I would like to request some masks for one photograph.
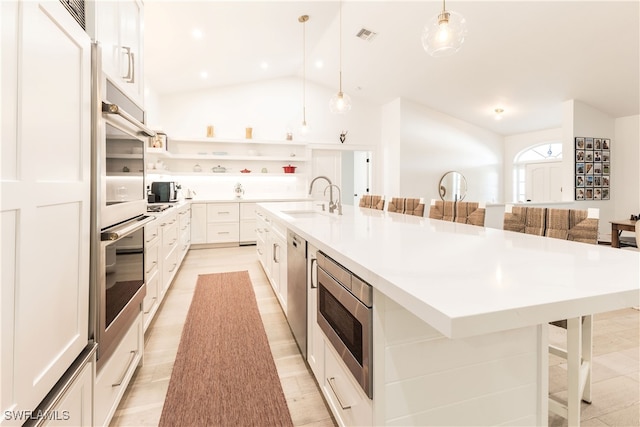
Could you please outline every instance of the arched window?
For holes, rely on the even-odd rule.
[[[528,201],[542,202],[545,201],[557,201],[561,200],[560,189],[561,181],[560,174],[562,158],[562,142],[552,142],[535,145],[528,148],[519,153],[514,159],[513,194],[514,200],[521,202]]]

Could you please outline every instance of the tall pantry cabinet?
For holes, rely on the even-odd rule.
[[[1,1],[2,85],[1,103],[2,119],[1,170],[1,277],[0,406],[3,412],[2,425],[22,425],[21,411],[35,410],[87,345],[89,326],[89,240],[90,206],[91,46],[89,37],[58,1]],[[71,414],[70,425],[80,425],[91,420],[90,406],[79,402],[92,399],[90,387],[70,387],[81,394],[71,396],[69,407],[85,408],[79,413]],[[92,371],[83,370],[83,379]]]

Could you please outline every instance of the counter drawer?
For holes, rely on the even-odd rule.
[[[102,426],[108,425],[127,386],[134,372],[142,357],[143,347],[143,338],[142,315],[140,313],[114,352],[104,364],[96,376],[94,402],[94,419],[95,425]]]
[[[159,264],[159,244],[152,244],[145,247],[145,280],[153,274],[154,269],[157,269]]]
[[[373,421],[373,411],[372,400],[368,398],[364,392],[343,363],[338,357],[331,344],[325,341],[324,361],[325,365],[324,374],[321,380],[323,392],[331,410],[339,425],[343,426],[360,425],[372,425]]]
[[[207,243],[222,243],[233,242],[237,243],[239,240],[239,222],[234,222],[232,223],[211,223],[207,225]]]
[[[176,245],[178,238],[178,228],[176,224],[167,226],[162,230],[162,244],[165,249],[165,255]]]
[[[145,226],[145,245],[149,245],[154,244],[158,240],[159,236],[159,227],[158,220],[156,219]]]
[[[207,205],[207,222],[222,222],[239,221],[239,203],[211,203]]]

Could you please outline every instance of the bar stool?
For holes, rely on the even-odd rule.
[[[472,202],[457,202],[455,209],[455,222],[469,224],[479,226],[484,226],[485,220],[485,207],[484,203]]]
[[[505,211],[503,221],[503,229],[505,230],[541,236],[545,236],[546,213],[547,215],[546,208],[518,206],[507,204],[505,207]]]
[[[371,208],[377,210],[384,210],[384,206],[385,202],[384,196],[375,195],[371,195]]]
[[[394,198],[396,197],[392,198],[388,205],[387,210],[388,212],[392,212],[403,213],[404,211],[404,205],[405,199],[403,198]]]
[[[406,198],[405,200],[403,213],[408,215],[419,216],[424,216],[424,201],[421,197],[420,199],[416,198]]]
[[[455,202],[451,201],[444,201],[440,200],[432,199],[430,203],[429,218],[433,219],[437,219],[447,221],[453,221],[455,216]]]
[[[549,344],[549,353],[567,359],[567,371],[568,391],[566,403],[549,395],[549,410],[554,413],[566,418],[570,426],[579,425],[580,421],[580,409],[581,401],[591,403],[592,339],[592,315],[587,315],[579,318],[575,318],[550,322],[550,324],[567,330],[566,349]],[[578,242],[597,244],[599,209],[577,210],[555,209],[549,208],[547,212],[545,237],[562,238]]]
[[[372,196],[370,195],[362,195],[359,201],[359,207],[371,208],[371,200]]]

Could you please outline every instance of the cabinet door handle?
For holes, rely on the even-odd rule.
[[[152,298],[153,304],[152,302],[151,307],[153,307],[155,305],[157,298],[158,297],[154,297]],[[143,314],[147,315],[151,312],[151,308],[147,311],[143,312]]]
[[[171,273],[176,269],[177,265],[177,263],[174,263],[173,266],[173,268],[167,272]]]
[[[277,263],[279,262],[276,256],[277,254],[277,250],[279,246],[277,243],[273,243],[273,261]]]
[[[334,377],[330,377],[332,378],[327,378],[328,383],[338,401],[338,402],[343,410],[350,409],[352,405],[346,406],[342,403],[342,400],[336,390],[333,383],[334,383],[335,379]]]
[[[123,80],[128,83],[135,83],[135,69],[134,54],[131,50],[131,47],[125,46],[121,46],[122,49],[127,57],[127,72],[125,76],[121,76]]]
[[[229,232],[227,231],[221,231],[217,232],[217,234],[229,234]]]
[[[153,261],[151,266],[149,270],[146,271],[147,274],[154,269],[157,263],[157,261]]]
[[[317,269],[314,269],[314,264],[317,264],[317,259],[312,257],[310,265],[310,288],[315,290],[318,286],[317,285]],[[314,282],[314,270],[316,273],[316,279]]]
[[[112,387],[118,387],[122,384],[131,365],[133,361],[138,354],[138,350],[132,350],[130,353],[129,362],[128,362],[124,371],[121,377],[116,383],[112,384]]]

